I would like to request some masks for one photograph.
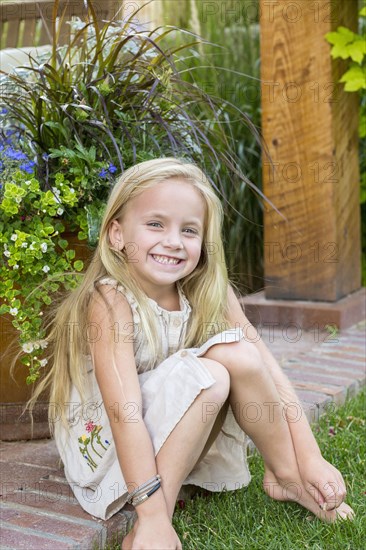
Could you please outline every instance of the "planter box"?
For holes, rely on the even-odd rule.
[[[10,367],[14,357],[19,352],[18,337],[18,331],[12,326],[12,315],[0,315],[0,322],[0,399],[0,439],[8,441],[27,439],[40,439],[50,436],[48,424],[47,411],[48,407],[47,396],[35,406],[33,416],[33,428],[31,418],[28,411],[23,414],[25,404],[31,396],[32,386],[26,385],[26,378],[28,374],[28,368],[19,361],[15,367],[14,378],[10,376]],[[86,265],[90,262],[93,252],[85,242],[79,241],[76,235],[66,231],[62,236],[69,242],[69,247],[75,250],[77,259],[83,260]]]

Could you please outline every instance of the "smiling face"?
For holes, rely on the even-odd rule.
[[[175,290],[175,283],[190,274],[198,264],[201,253],[204,229],[205,215],[205,202],[201,194],[194,186],[183,179],[173,178],[157,184],[145,190],[139,195],[130,200],[126,205],[121,219],[112,221],[109,230],[109,238],[112,246],[121,250],[125,247],[130,269],[142,288],[149,297],[156,300],[168,293],[172,294]]]

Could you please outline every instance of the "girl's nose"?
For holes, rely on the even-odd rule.
[[[171,233],[167,235],[163,241],[163,245],[169,248],[177,249],[181,249],[183,248],[183,244],[181,239],[180,234],[175,233]]]

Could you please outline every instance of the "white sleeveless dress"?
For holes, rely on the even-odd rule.
[[[150,434],[156,455],[173,429],[202,390],[210,387],[214,382],[213,377],[197,357],[202,356],[214,344],[236,342],[244,336],[240,328],[224,331],[210,338],[201,347],[184,349],[182,345],[191,308],[181,289],[179,289],[181,311],[169,311],[160,307],[154,300],[150,299],[163,347],[163,357],[152,370],[147,370],[149,354],[148,346],[140,327],[139,305],[133,295],[113,279],[105,278],[99,283],[112,285],[126,296],[133,314],[134,328],[134,350],[142,396],[144,421]],[[56,444],[65,468],[65,475],[80,505],[92,515],[106,520],[126,504],[128,493],[116,453],[109,421],[95,376],[91,359],[87,357],[87,379],[85,384],[88,399],[82,406],[80,396],[74,386],[71,391],[68,412],[69,431],[60,422],[56,420],[54,435]],[[236,422],[230,406],[222,428],[207,454],[191,472],[184,482],[202,487],[210,491],[235,490],[248,485],[251,480],[247,462],[247,447],[249,439]],[[204,413],[208,418],[213,411],[212,404],[208,403]],[[133,422],[134,409],[131,405],[130,417]]]

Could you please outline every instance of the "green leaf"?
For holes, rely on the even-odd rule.
[[[352,92],[357,91],[361,89],[366,89],[366,84],[365,71],[361,67],[357,66],[353,66],[341,77],[340,82],[345,82],[345,91]]]
[[[91,246],[96,246],[98,242],[99,238],[99,233],[102,220],[105,208],[105,204],[101,203],[101,201],[95,201],[95,202],[84,207],[87,213],[88,233],[88,241]]]
[[[363,40],[357,40],[348,46],[348,49],[349,55],[352,59],[354,61],[360,64],[362,63],[363,59],[366,54],[366,42]]]
[[[57,244],[61,247],[59,248],[66,249],[68,245],[68,241],[64,239],[59,239],[57,243]]]
[[[84,266],[83,261],[79,260],[75,261],[73,265],[74,265],[74,269],[79,272],[82,271]]]
[[[325,37],[330,43],[334,45],[331,51],[331,54],[334,59],[340,57],[343,59],[350,57],[347,45],[353,41],[355,37],[354,33],[348,29],[344,27],[338,27],[337,32],[326,33]]]
[[[81,240],[86,240],[88,236],[87,233],[83,232],[84,231],[79,231],[77,237],[78,235],[78,240],[83,241]]]

